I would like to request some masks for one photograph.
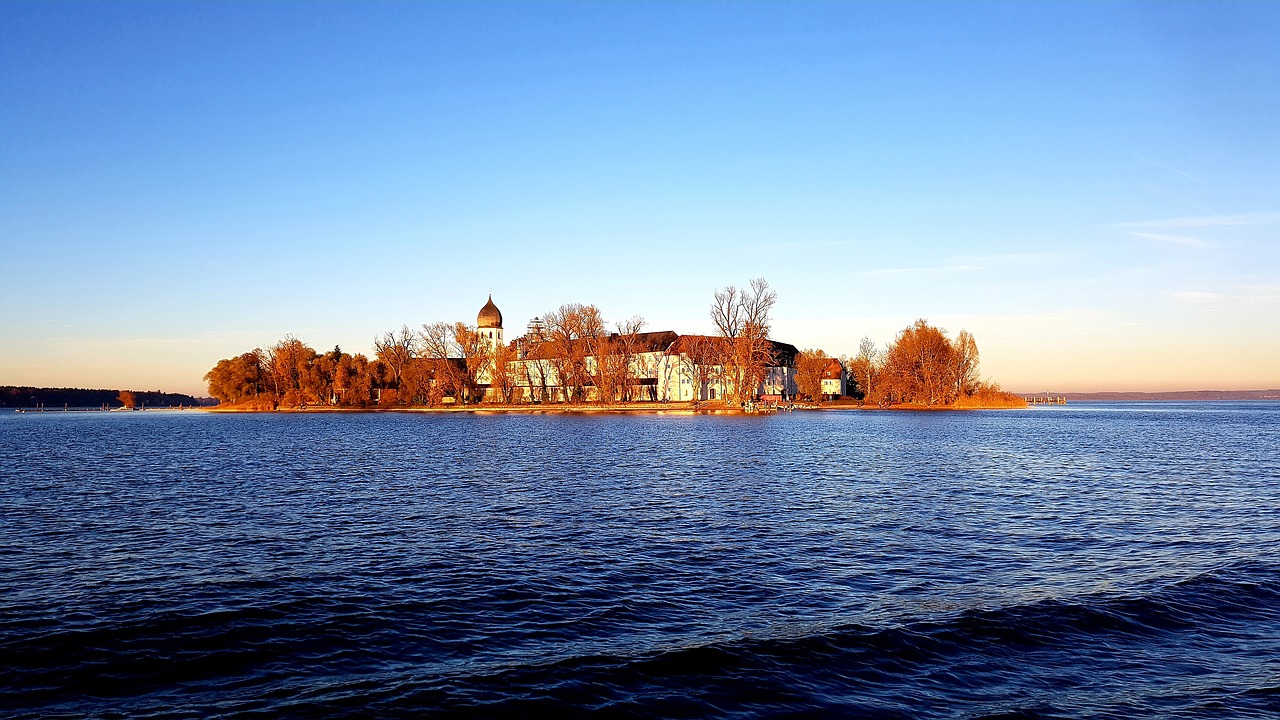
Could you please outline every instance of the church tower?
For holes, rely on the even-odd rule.
[[[491,348],[495,348],[504,345],[502,314],[493,302],[491,294],[488,301],[480,310],[477,317],[477,331],[481,336],[486,338]]]

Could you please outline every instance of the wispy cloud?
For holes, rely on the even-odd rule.
[[[997,267],[1005,268],[1019,266],[1048,264],[1072,259],[1072,255],[1064,252],[1025,252],[1021,253],[996,253],[984,255],[960,256],[951,259],[953,263],[962,266],[976,266],[984,268]]]
[[[1215,292],[1191,291],[1178,291],[1169,293],[1169,296],[1175,301],[1182,304],[1199,305],[1210,305],[1219,303],[1226,297],[1224,294]]]
[[[980,270],[979,266],[971,264],[954,264],[950,265],[919,267],[893,268],[884,268],[861,271],[858,275],[871,277],[882,276],[933,275],[962,273]]]
[[[1127,235],[1134,237],[1190,247],[1206,248],[1211,247],[1210,243],[1199,238],[1183,235],[1179,235],[1160,233],[1129,231]]]
[[[1131,237],[1186,247],[1201,248],[1214,247],[1216,244],[1202,237],[1186,233],[1199,231],[1212,233],[1214,229],[1262,226],[1280,222],[1280,213],[1244,213],[1246,214],[1226,215],[1190,216],[1118,223],[1111,226]]]
[[[1280,222],[1280,213],[1250,213],[1231,215],[1191,216],[1119,223],[1113,226],[1122,229],[1167,229],[1188,228],[1253,226],[1273,224]]]
[[[120,116],[116,113],[108,110],[98,105],[94,104],[90,104],[90,107],[106,115],[116,119],[120,119]]]
[[[1280,284],[1246,284],[1224,288],[1220,291],[1172,291],[1167,293],[1168,297],[1177,304],[1204,307],[1228,307],[1239,310],[1274,308],[1280,304]]]
[[[852,247],[858,243],[850,240],[799,240],[797,241],[787,241],[752,243],[746,244],[745,247],[760,250],[795,249],[822,249]]]
[[[1150,159],[1134,153],[1134,157],[1143,162],[1153,166],[1179,175],[1185,177],[1203,185],[1203,181],[1190,173]]]

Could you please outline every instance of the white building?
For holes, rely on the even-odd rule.
[[[642,332],[625,338],[631,352],[627,393],[634,401],[677,401],[714,400],[725,397],[726,389],[720,368],[707,362],[720,338],[692,335],[683,336],[671,331]],[[529,324],[526,335],[513,340],[511,344],[516,351],[511,370],[519,401],[558,402],[564,400],[565,392],[557,372],[557,362],[550,354],[547,332],[540,319],[534,318]],[[765,378],[754,391],[753,395],[783,400],[793,398],[797,390],[795,379],[795,360],[798,350],[790,344],[771,341],[774,364],[767,369]],[[503,343],[502,316],[491,297],[477,316],[477,330],[495,347]],[[587,374],[598,372],[596,358],[588,356],[584,363]],[[484,372],[481,381],[491,386],[491,372]],[[595,387],[587,387],[588,399],[597,391]],[[618,340],[620,336],[613,334],[609,339]]]
[[[847,376],[844,366],[838,359],[830,358],[821,378],[821,393],[828,399],[835,399],[847,395]]]

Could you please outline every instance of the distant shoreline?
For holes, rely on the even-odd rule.
[[[1166,401],[1247,401],[1280,400],[1280,389],[1266,389],[1264,390],[1206,390],[1147,392],[1125,391],[1085,392],[1054,392],[1016,393],[1024,397],[1063,397],[1069,402],[1087,402],[1092,401],[1115,402]]]

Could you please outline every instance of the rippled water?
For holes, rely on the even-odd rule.
[[[1280,403],[1087,405],[969,413],[827,412],[761,418],[375,414],[335,415],[212,415],[189,412],[0,415],[0,715],[35,717],[533,716],[1006,718],[1275,717],[1280,713]]]

